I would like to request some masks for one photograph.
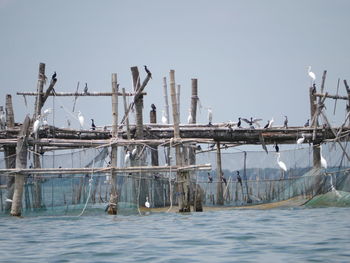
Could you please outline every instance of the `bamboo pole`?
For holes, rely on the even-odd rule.
[[[5,110],[6,114],[6,125],[7,129],[13,128],[15,126],[14,115],[12,100],[12,96],[8,93],[6,96]],[[16,146],[14,145],[7,145],[9,146],[4,146],[4,152],[6,168],[15,168],[16,164]],[[10,177],[8,176],[6,181],[7,189],[7,198],[11,200],[13,199],[14,187],[15,179],[14,177]],[[10,211],[11,207],[11,203],[6,201],[5,208],[6,211]],[[16,139],[16,143],[17,145],[17,141]]]
[[[117,74],[113,73],[112,76],[112,134],[114,138],[117,138],[118,132],[118,93]],[[108,210],[108,214],[113,214],[113,215],[117,214],[118,204],[117,180],[117,174],[113,171],[115,170],[111,170],[111,178],[112,184],[109,203]],[[111,166],[117,167],[117,157],[118,149],[117,145],[112,145],[111,148]]]
[[[37,95],[35,103],[35,110],[33,119],[33,123],[41,114],[41,112],[43,105],[44,101],[43,100],[43,90],[46,79],[45,72],[45,66],[44,62],[39,64],[39,69],[37,87]],[[41,208],[41,202],[42,198],[41,193],[41,183],[40,179],[37,179],[35,173],[34,175],[34,193],[33,208],[37,209]],[[41,167],[40,158],[40,150],[38,145],[34,145],[33,158],[33,165],[36,169]],[[35,139],[38,139],[39,137],[38,133],[35,133],[34,136]]]
[[[181,89],[181,85],[178,84],[176,87],[176,93],[177,103],[177,107],[178,115],[181,116],[180,109],[180,99]]]
[[[350,111],[350,89],[348,84],[346,80],[344,80],[344,84],[346,89],[348,101],[346,108],[348,114]],[[350,119],[349,117],[348,126],[350,126]]]
[[[317,98],[318,97],[314,96],[314,88],[312,87],[311,86],[309,90],[310,104],[310,119],[312,120],[310,124],[312,124],[310,126],[315,128],[316,127],[318,126],[318,123],[316,115],[317,111]],[[313,167],[316,168],[322,167],[321,166],[321,164],[320,159],[321,161],[320,154],[320,148],[315,145],[318,143],[313,142]],[[315,138],[313,138],[313,140],[314,142]]]
[[[221,153],[220,142],[218,142],[216,143],[217,151],[216,157],[217,165],[216,171],[217,177],[217,198],[216,196],[217,201],[216,204],[219,205],[224,205],[223,190],[222,181],[223,174],[222,170],[221,157]]]
[[[177,171],[178,190],[179,194],[178,201],[179,212],[190,212],[189,195],[189,177],[188,172],[181,172]],[[178,109],[176,96],[175,83],[175,71],[171,69],[170,74],[170,91],[172,103],[173,116],[174,124],[174,136],[175,140],[180,138],[179,117],[177,109]],[[176,165],[181,166],[183,165],[183,161],[180,144],[175,146],[176,161]]]
[[[26,141],[28,136],[30,123],[30,119],[28,115],[27,115],[24,121],[18,141],[16,149],[16,168],[20,169],[25,168],[26,168],[27,164],[27,146]],[[11,211],[11,215],[14,216],[21,216],[22,200],[23,191],[24,183],[24,176],[21,174],[16,174],[15,177],[15,184],[12,204]]]
[[[130,130],[129,119],[129,115],[127,113],[128,110],[126,109],[128,108],[126,98],[125,88],[122,88],[123,99],[124,107],[124,113],[126,117],[126,123],[127,135],[127,139],[129,140],[131,139]]]
[[[164,112],[167,122],[167,124],[170,124],[169,106],[168,100],[167,83],[166,77],[163,77],[163,91],[165,106]],[[167,147],[166,151],[166,155],[165,157],[166,163],[170,165],[170,147]]]

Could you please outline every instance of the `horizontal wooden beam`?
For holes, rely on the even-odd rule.
[[[348,100],[348,97],[347,96],[331,95],[327,93],[326,94],[320,93],[314,93],[313,95],[317,97],[323,97],[335,99]]]
[[[105,173],[110,174],[111,170],[117,173],[137,173],[142,172],[146,173],[161,172],[166,172],[173,171],[171,172],[182,171],[205,170],[211,170],[211,164],[201,164],[197,165],[192,165],[180,167],[178,166],[147,166],[121,167],[112,167],[80,168],[45,168],[7,169],[0,169],[0,174],[6,173],[7,175],[24,174],[22,175],[37,174],[35,175],[44,174],[79,174],[94,174]]]
[[[51,93],[47,95],[50,96],[71,96],[75,97],[82,96],[112,96],[112,93],[110,92],[86,92],[88,93],[80,92],[79,93],[73,92],[54,92],[56,93]],[[19,95],[28,96],[36,96],[39,94],[36,92],[18,92],[15,94]],[[133,96],[137,93],[125,93],[126,96]],[[118,91],[118,96],[123,96],[123,94],[119,92]],[[143,92],[142,95],[147,95],[147,93]],[[44,95],[44,93],[41,94]]]

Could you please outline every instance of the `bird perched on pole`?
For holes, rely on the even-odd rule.
[[[187,121],[188,121],[188,124],[192,124],[193,122],[193,118],[191,113],[191,109],[189,109],[189,113]]]
[[[156,110],[156,106],[152,103],[151,105],[152,111],[153,112],[157,111]]]
[[[83,128],[84,124],[84,116],[80,113],[82,112],[78,111],[78,118],[80,126],[80,128]]]
[[[86,84],[85,82],[84,93],[85,94],[87,94],[88,90],[87,82]]]
[[[288,117],[287,116],[283,116],[285,117],[284,124],[284,128],[287,129],[288,129]]]
[[[309,66],[308,69],[308,74],[311,79],[312,83],[313,84],[314,84],[316,77],[315,73],[311,71],[311,66]]]
[[[162,110],[162,124],[168,124],[168,121],[164,110]]]
[[[253,124],[256,124],[259,128],[260,126],[259,121],[263,120],[261,119],[253,119],[251,116],[250,120],[249,120],[245,118],[240,118],[251,126],[250,127],[250,128],[254,128]]]
[[[151,80],[152,78],[152,74],[149,70],[145,64],[144,67],[144,68],[148,76],[150,76]]]
[[[241,117],[239,117],[238,120],[237,127],[240,128],[241,128]]]
[[[91,125],[91,129],[94,130],[96,129],[96,126],[94,122],[94,119],[91,119],[91,123],[92,121]]]
[[[209,106],[208,111],[208,116],[209,126],[213,125],[212,124],[212,119],[213,117],[212,110]]]
[[[305,122],[304,127],[309,127],[310,126],[309,122],[309,118],[306,123]]]
[[[53,76],[52,74],[52,79],[53,81],[57,81],[57,77],[56,79],[57,74],[55,70]]]

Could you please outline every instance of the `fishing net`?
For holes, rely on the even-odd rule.
[[[212,170],[191,172],[191,188],[190,203],[194,202],[195,191],[199,192],[204,206],[240,206],[277,203],[281,201],[299,199],[295,204],[304,204],[308,206],[349,206],[350,180],[350,162],[338,144],[329,143],[322,145],[322,155],[327,161],[327,168],[313,168],[312,146],[290,148],[286,150],[280,150],[280,160],[285,163],[288,171],[282,171],[277,162],[277,155],[275,151],[243,151],[236,148],[221,150],[221,158],[223,177],[217,176],[216,172],[217,156],[216,152],[209,147],[202,145],[203,151],[197,152],[196,157],[196,164],[212,164]],[[38,175],[26,174],[23,197],[23,214],[78,215],[83,211],[87,213],[100,212],[108,206],[113,181],[109,171],[102,171],[97,168],[108,167],[110,162],[110,147],[103,148],[84,148],[77,150],[69,150],[50,152],[40,155],[41,164],[43,168],[79,168],[90,167],[96,169],[94,173],[80,174],[70,174],[62,173]],[[152,208],[166,208],[177,205],[177,198],[180,194],[177,190],[176,171],[169,169],[162,172],[146,172],[141,169],[128,173],[118,173],[115,182],[118,194],[118,213],[139,212],[148,199]],[[124,147],[119,147],[118,158],[118,167],[135,166],[133,167],[151,166],[151,147],[146,147],[132,158],[129,163],[124,163],[125,151]],[[1,214],[9,214],[9,189],[7,185],[13,174],[0,174],[0,208]],[[159,146],[159,166],[165,166],[170,164],[174,165],[175,160],[174,151],[170,151],[170,160],[165,157],[167,149]],[[0,168],[6,168],[7,159],[1,152]],[[32,164],[32,153],[28,157],[28,166]],[[341,143],[344,149],[349,152],[347,143]],[[242,179],[238,181],[238,173]]]

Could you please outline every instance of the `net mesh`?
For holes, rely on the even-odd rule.
[[[298,197],[304,199],[307,206],[349,206],[350,198],[350,163],[339,146],[332,143],[322,144],[322,155],[327,161],[327,169],[321,168],[312,168],[313,159],[312,146],[296,147],[288,150],[280,151],[280,160],[284,162],[287,168],[286,172],[281,169],[277,162],[277,154],[273,151],[267,153],[260,151],[222,150],[221,158],[223,178],[216,174],[217,155],[215,151],[203,152],[196,153],[196,164],[202,164],[211,163],[212,171],[197,171],[191,173],[191,189],[199,191],[204,206],[224,205],[229,206],[241,206],[273,203]],[[86,206],[88,212],[105,209],[109,200],[112,185],[110,172],[96,172],[92,174],[51,174],[37,176],[31,175],[26,176],[23,197],[23,214],[38,213],[61,215],[66,214],[78,214]],[[177,198],[179,194],[177,190],[176,171],[172,171],[169,165],[169,171],[160,173],[139,171],[131,173],[119,173],[116,180],[118,195],[118,212],[138,211],[148,198],[152,208],[173,206],[177,205]],[[49,168],[108,167],[110,160],[110,147],[94,149],[86,149],[59,151],[47,153],[40,156],[42,168]],[[123,167],[130,165],[134,166],[151,165],[151,148],[146,148],[129,163],[124,163],[125,150],[119,147],[118,160],[118,166]],[[10,189],[7,185],[13,175],[0,174],[0,212],[6,215],[9,211],[9,195]],[[159,147],[159,165],[166,165],[166,159],[163,153],[167,152],[165,148]],[[0,168],[5,168],[11,156],[6,158],[1,152]],[[175,160],[173,149],[170,153],[172,164]],[[28,157],[28,167],[32,162],[32,153]],[[347,143],[342,143],[345,150],[349,152]],[[40,191],[40,200],[38,205],[36,197]],[[237,172],[239,172],[242,180],[238,181]],[[193,203],[195,194],[191,194],[191,202]]]

